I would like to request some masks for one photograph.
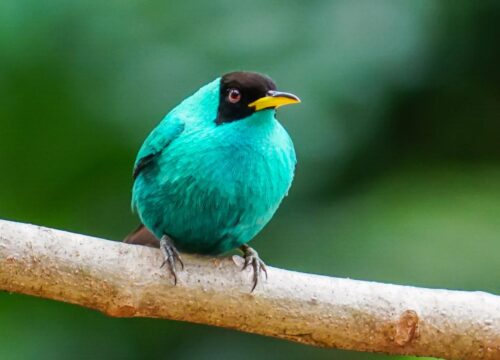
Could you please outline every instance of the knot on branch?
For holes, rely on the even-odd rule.
[[[400,346],[404,346],[411,342],[414,338],[418,337],[418,328],[419,318],[417,314],[414,310],[405,310],[400,316],[397,324],[396,325],[394,340],[395,343]]]

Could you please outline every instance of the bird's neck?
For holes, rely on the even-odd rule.
[[[274,116],[274,110],[264,110],[255,113],[246,118],[229,123],[219,125],[214,133],[220,142],[229,146],[237,145],[237,148],[241,146],[248,148],[260,148],[262,144],[271,142],[275,134],[276,130],[277,122]]]
[[[275,109],[268,109],[253,113],[252,115],[244,119],[240,120],[245,126],[254,127],[268,127],[274,125],[276,121],[275,116]]]

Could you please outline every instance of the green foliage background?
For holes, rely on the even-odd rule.
[[[143,139],[168,110],[199,87],[224,72],[245,68],[271,74],[281,89],[297,93],[303,101],[302,105],[281,110],[279,116],[294,140],[300,160],[294,188],[273,221],[252,243],[270,265],[308,272],[420,286],[500,292],[500,92],[499,1],[319,1],[166,1],[2,0],[0,10],[0,217],[119,240],[138,223],[130,208],[131,169],[135,154]],[[198,325],[148,319],[113,319],[79,307],[2,292],[0,296],[0,359],[381,359],[385,356],[311,348],[277,340]]]

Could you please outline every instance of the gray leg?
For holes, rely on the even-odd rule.
[[[267,280],[267,272],[265,264],[260,258],[257,252],[252,248],[245,244],[241,246],[240,245],[240,249],[243,253],[245,261],[244,265],[242,270],[246,269],[250,264],[253,269],[253,286],[250,292],[253,292],[257,285],[259,281],[261,270],[265,275]]]
[[[177,283],[177,275],[175,267],[177,261],[180,263],[182,269],[184,269],[184,265],[179,253],[175,247],[173,241],[168,235],[164,235],[160,240],[160,249],[164,256],[164,261],[161,266],[168,265],[170,271],[174,278],[174,285],[178,284]]]

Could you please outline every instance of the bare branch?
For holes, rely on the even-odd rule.
[[[428,289],[328,277],[268,268],[269,279],[263,282],[251,293],[251,270],[241,272],[242,259],[238,257],[228,258],[210,258],[183,255],[186,264],[185,271],[179,271],[179,283],[175,287],[168,271],[160,268],[162,257],[159,250],[116,242],[30,225],[0,220],[0,289],[63,301],[95,309],[115,317],[147,317],[172,319],[218,326],[285,339],[311,345],[354,350],[440,357],[450,359],[500,359],[500,297],[482,292],[470,292]]]

